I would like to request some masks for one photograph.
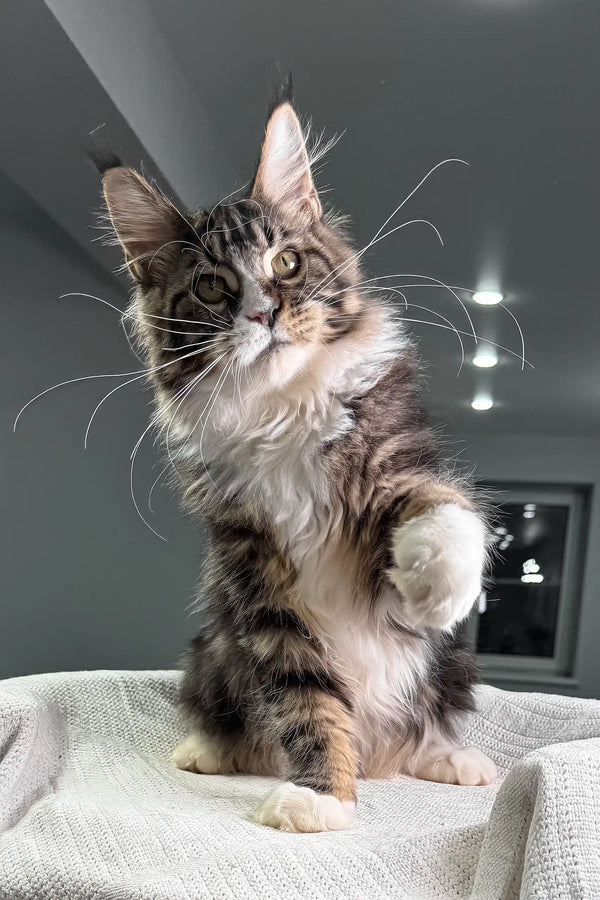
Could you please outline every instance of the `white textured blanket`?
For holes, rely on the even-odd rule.
[[[490,753],[506,776],[502,784],[486,787],[457,787],[416,781],[362,782],[359,788],[359,825],[347,832],[313,835],[286,835],[251,823],[247,816],[271,786],[269,780],[252,777],[199,776],[173,769],[168,753],[182,733],[173,705],[179,675],[173,672],[94,672],[33,676],[0,682],[0,897],[4,900],[91,898],[157,900],[164,898],[263,898],[278,900],[334,898],[528,898],[600,898],[600,702],[541,695],[508,693],[485,687],[478,694],[479,711],[467,724],[465,739]]]

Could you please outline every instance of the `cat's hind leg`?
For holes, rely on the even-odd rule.
[[[280,749],[266,740],[257,745],[240,737],[216,737],[200,731],[194,731],[178,744],[170,758],[177,768],[184,770],[206,775],[241,773],[274,776],[281,776],[283,769]]]
[[[481,751],[474,747],[463,747],[445,743],[427,745],[408,766],[409,773],[417,778],[440,783],[462,785],[486,785],[492,782],[497,776],[497,770],[494,762]]]
[[[223,774],[226,758],[221,742],[197,732],[189,735],[177,745],[170,758],[177,768],[201,774]]]

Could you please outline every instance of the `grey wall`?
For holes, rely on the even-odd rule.
[[[89,373],[132,371],[139,368],[120,330],[118,315],[96,302],[80,298],[58,301],[59,294],[78,289],[122,306],[127,295],[6,178],[0,178],[0,259],[3,335],[0,359],[0,530],[1,566],[0,621],[0,677],[63,669],[172,667],[193,626],[186,609],[194,591],[199,543],[193,529],[187,526],[165,490],[157,496],[157,514],[151,521],[169,540],[160,542],[138,519],[129,496],[128,454],[147,421],[149,395],[131,386],[116,394],[98,414],[87,451],[83,451],[83,431],[96,402],[117,382],[106,379],[62,388],[40,399],[23,414],[15,435],[11,424],[21,406],[33,395],[51,384]],[[135,477],[142,507],[154,476],[152,448],[147,445]]]

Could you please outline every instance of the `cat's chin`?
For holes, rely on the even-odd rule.
[[[247,350],[239,357],[241,368],[245,367],[256,376],[260,378],[263,387],[274,389],[282,388],[292,380],[308,364],[311,355],[308,346],[295,345],[290,342],[274,339],[266,346],[251,355]]]

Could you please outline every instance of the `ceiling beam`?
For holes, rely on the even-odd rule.
[[[192,116],[193,94],[176,68],[164,36],[152,18],[147,18],[144,33],[136,35],[140,46],[150,50],[127,55],[127,42],[135,43],[130,12],[144,13],[137,0],[123,4],[107,2],[46,3],[41,0],[21,0],[17,3],[0,5],[0,82],[5,86],[0,95],[0,114],[5,140],[0,143],[0,168],[107,271],[112,272],[120,259],[117,251],[100,245],[93,212],[101,206],[99,176],[87,159],[84,150],[90,143],[90,133],[102,125],[108,144],[134,165],[143,165],[145,173],[158,178],[177,203],[208,205],[234,187],[235,177],[225,155],[221,153],[198,103]],[[100,28],[100,10],[111,27]],[[60,21],[49,8],[51,4],[60,14]],[[88,27],[94,33],[94,40],[85,34]]]

